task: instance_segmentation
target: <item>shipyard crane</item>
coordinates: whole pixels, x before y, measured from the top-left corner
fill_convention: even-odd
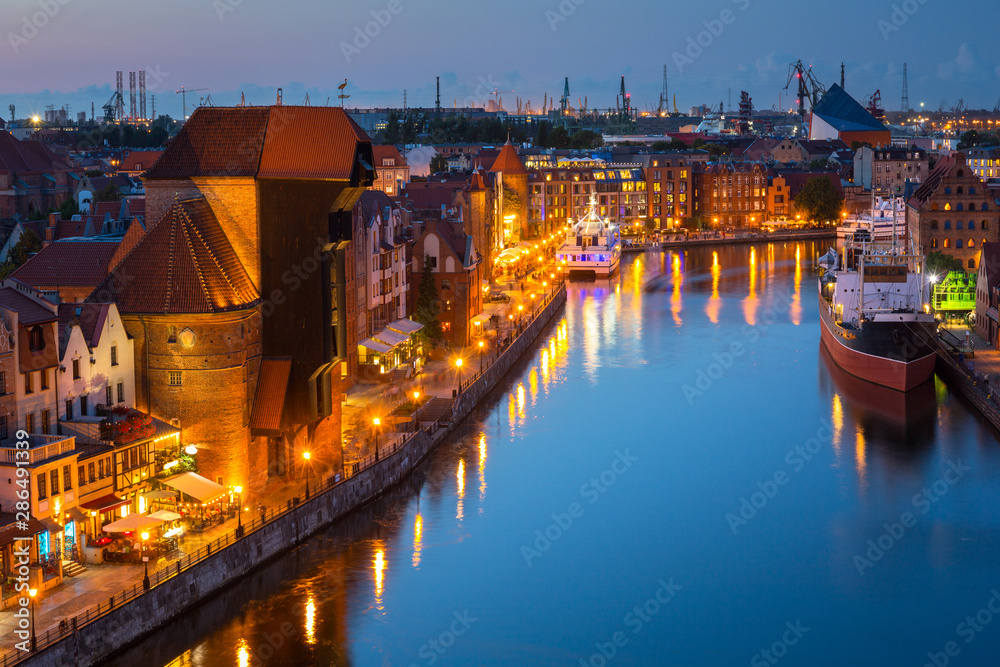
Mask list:
[[[1000,113],[1000,100],[998,100],[998,101],[994,108],[993,112],[996,113]],[[13,108],[12,110],[12,115],[13,113]]]
[[[883,106],[882,108],[880,89],[876,89],[875,93],[865,99],[863,105],[870,114],[876,119],[881,122],[884,122],[885,112]]]
[[[499,111],[501,108],[499,101],[499,95],[504,93],[515,92],[512,90],[507,90],[501,91],[496,88],[488,94],[495,96],[494,97],[495,110]]]
[[[191,89],[187,89],[183,86],[178,90],[174,92],[182,95],[183,117],[185,121],[187,119],[186,94],[188,92],[198,92],[210,90],[207,88]]]
[[[811,66],[807,67],[799,60],[789,65],[789,74],[785,89],[789,88],[793,81],[797,81],[797,91],[798,113],[803,119],[805,115],[805,101],[807,97],[810,101],[810,106],[814,108],[822,95],[826,93],[826,89],[813,74]]]
[[[111,122],[117,120],[121,120],[118,116],[118,109],[123,103],[123,98],[120,92],[116,90],[108,102],[103,105],[104,119],[105,122]]]

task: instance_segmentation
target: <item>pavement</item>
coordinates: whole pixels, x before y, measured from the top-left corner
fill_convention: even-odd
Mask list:
[[[975,330],[963,325],[941,325],[940,329],[946,329],[961,341],[965,341],[967,332],[973,345],[974,352],[971,357],[967,355],[967,361],[972,362],[975,373],[983,373],[988,375],[991,386],[1000,388],[1000,351],[992,348],[987,341],[977,334]]]

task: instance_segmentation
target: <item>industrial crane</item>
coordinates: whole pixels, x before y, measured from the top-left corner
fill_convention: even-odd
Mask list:
[[[797,80],[798,112],[803,119],[805,115],[805,98],[809,98],[811,107],[815,106],[822,95],[826,93],[826,89],[813,75],[811,67],[805,67],[802,61],[798,61],[789,65],[789,74],[785,89],[789,88],[793,80]]]
[[[187,89],[183,86],[175,92],[182,95],[183,117],[185,121],[187,119],[186,94],[188,92],[197,92],[210,90],[208,88],[192,89]]]
[[[495,109],[498,111],[501,109],[499,101],[499,95],[505,93],[514,92],[513,90],[509,90],[501,91],[494,87],[494,90],[489,93],[494,96]]]

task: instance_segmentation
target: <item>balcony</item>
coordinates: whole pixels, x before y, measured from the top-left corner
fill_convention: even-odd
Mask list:
[[[72,451],[75,447],[75,437],[71,436],[32,434],[28,438],[29,448],[25,450],[16,446],[17,441],[13,439],[0,440],[0,464],[15,465],[18,451],[28,451],[28,464],[33,465]]]

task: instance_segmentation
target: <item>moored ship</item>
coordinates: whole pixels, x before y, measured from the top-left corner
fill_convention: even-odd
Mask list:
[[[556,251],[556,258],[569,274],[584,274],[599,278],[609,277],[619,269],[622,246],[619,227],[598,214],[596,196],[591,194],[588,211],[572,225],[566,233],[566,238]]]
[[[936,359],[936,323],[929,311],[927,282],[924,272],[924,258],[914,250],[911,243],[880,244],[873,241],[867,231],[860,231],[844,243],[841,256],[831,249],[819,262],[826,269],[818,281],[822,339],[835,363],[846,372],[865,380],[901,391],[908,391],[929,379],[933,373]]]
[[[903,198],[885,199],[876,196],[872,203],[871,210],[865,213],[845,217],[837,230],[838,240],[843,241],[849,240],[858,231],[867,230],[873,241],[878,242],[891,243],[896,225],[895,220],[897,213],[901,218],[905,218],[905,206]]]

